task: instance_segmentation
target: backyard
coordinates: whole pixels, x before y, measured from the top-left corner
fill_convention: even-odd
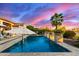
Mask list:
[[[32,4],[26,4],[28,3],[23,4],[19,3],[20,4],[15,3],[10,4],[6,3],[8,4],[3,3],[5,4],[0,4],[1,7],[0,12],[1,10],[0,17],[0,55],[2,54],[6,55],[6,54],[10,55],[11,53],[15,53],[12,55],[19,55],[17,54],[24,55],[30,55],[28,54],[33,55],[79,55],[78,50],[79,52],[79,24],[77,19],[78,15],[75,14],[75,12],[79,13],[79,12],[74,10],[75,8],[74,5],[76,6],[76,4],[53,4],[54,3],[48,4],[50,3],[42,4],[44,3],[40,4],[41,3],[34,4],[36,3]],[[71,5],[73,7],[67,7]],[[64,7],[66,7],[66,11],[65,9]],[[78,3],[77,6],[78,8]],[[7,11],[9,12],[4,12]],[[72,8],[73,10],[71,10]],[[68,12],[69,11],[71,12]]]

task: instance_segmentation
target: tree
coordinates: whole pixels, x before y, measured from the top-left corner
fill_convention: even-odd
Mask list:
[[[33,29],[34,27],[30,25],[28,25],[27,28],[29,29]]]
[[[51,19],[51,24],[55,26],[56,28],[57,31],[57,26],[60,25],[62,25],[63,20],[63,16],[61,12],[60,14],[55,13],[51,18],[50,21]]]
[[[38,29],[38,28],[33,27],[35,26],[29,25],[28,24],[27,28],[37,33]]]

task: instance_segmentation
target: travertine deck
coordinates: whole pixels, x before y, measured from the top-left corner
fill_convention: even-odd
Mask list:
[[[14,38],[4,40],[0,42],[0,52],[8,48],[13,45],[22,40],[22,38],[23,37],[19,36]],[[26,37],[25,35],[24,38]]]

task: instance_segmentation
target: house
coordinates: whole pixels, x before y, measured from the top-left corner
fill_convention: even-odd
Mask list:
[[[0,18],[0,31],[4,29],[6,30],[10,30],[14,27],[17,27],[22,26],[24,25],[20,23],[16,23],[3,18]]]

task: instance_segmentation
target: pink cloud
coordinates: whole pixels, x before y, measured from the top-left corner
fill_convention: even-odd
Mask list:
[[[33,18],[32,25],[39,23],[40,21],[44,20],[50,16],[53,15],[53,14],[61,11],[64,12],[66,10],[69,9],[73,4],[62,4],[54,9],[52,8],[51,9],[48,9],[43,13],[43,15],[39,16],[34,19]],[[41,14],[42,14],[42,13]]]

